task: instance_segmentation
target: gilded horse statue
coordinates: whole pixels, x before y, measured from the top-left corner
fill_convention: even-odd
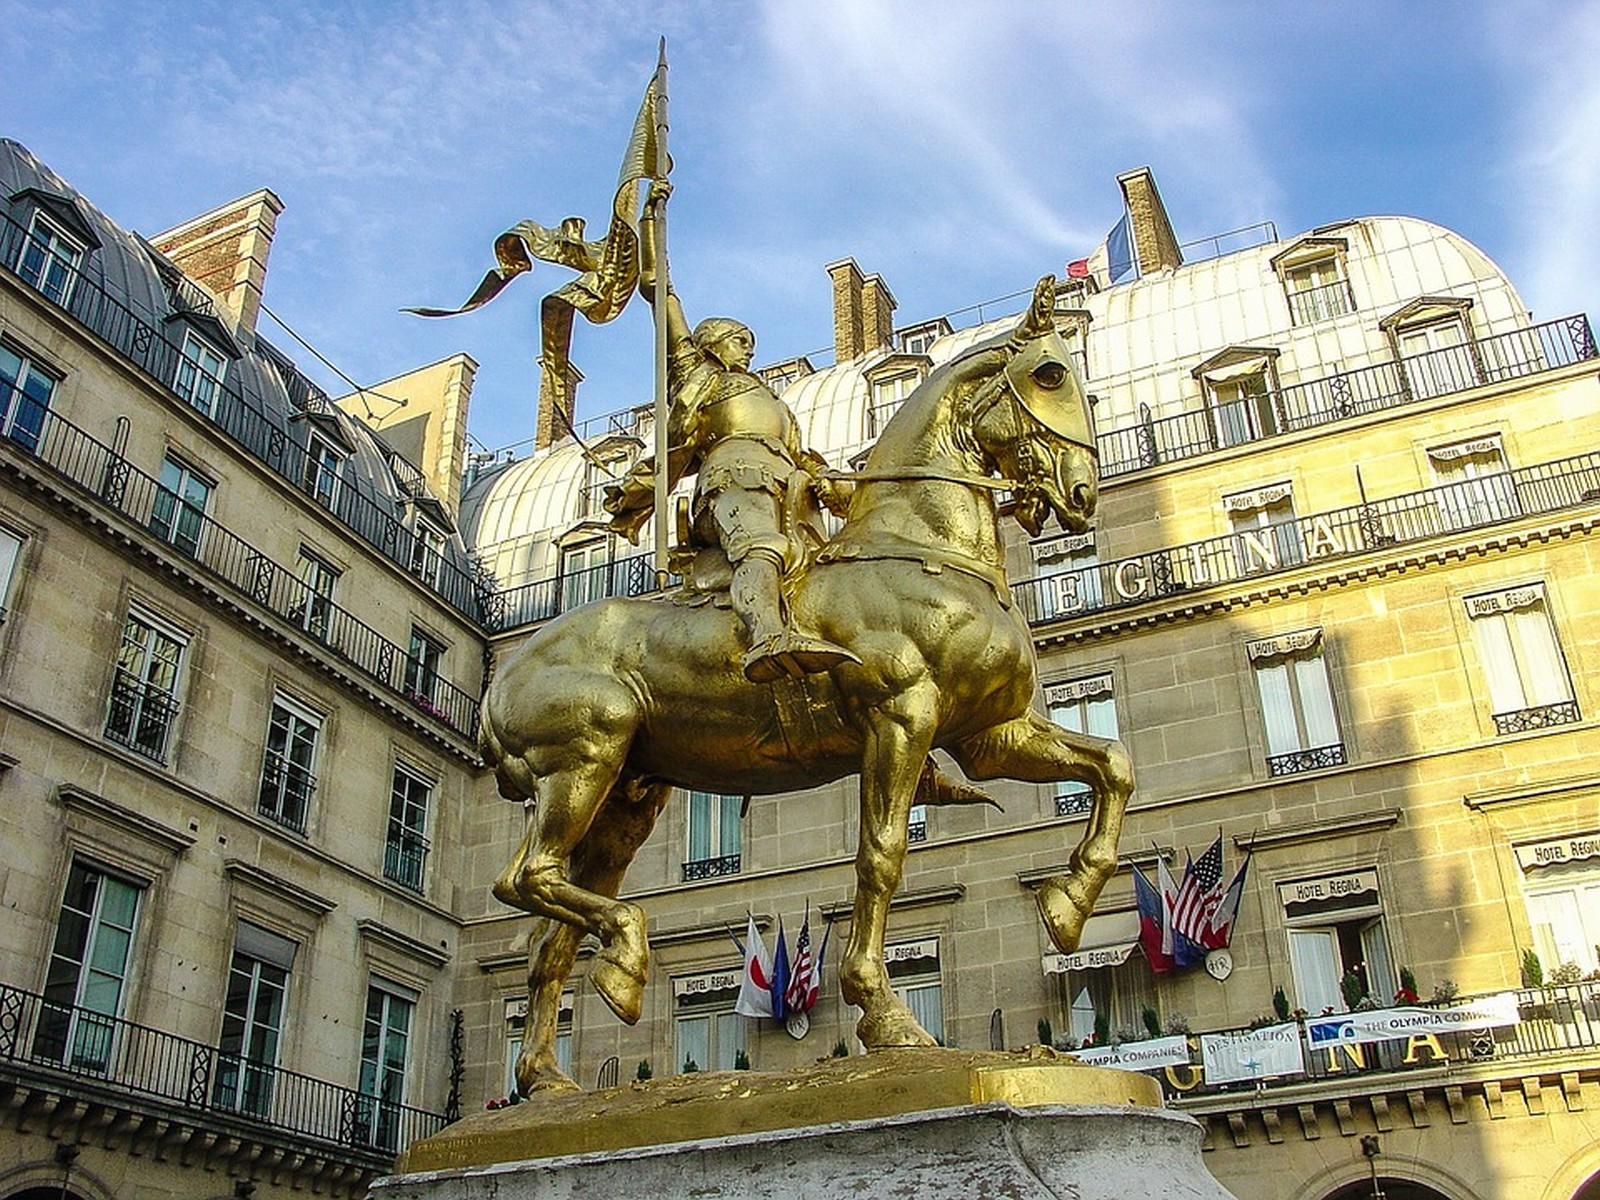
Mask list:
[[[520,1092],[577,1086],[558,1069],[554,1052],[559,998],[584,933],[601,942],[587,978],[622,1021],[637,1022],[650,963],[644,910],[617,897],[626,869],[675,788],[750,795],[780,793],[860,774],[860,825],[852,924],[838,972],[844,999],[861,1009],[856,1035],[868,1049],[934,1044],[891,987],[883,958],[887,913],[902,876],[912,804],[968,801],[975,792],[936,771],[930,754],[943,749],[971,780],[1079,781],[1094,792],[1091,816],[1066,870],[1037,889],[1038,909],[1055,945],[1070,952],[1116,862],[1118,838],[1134,776],[1120,743],[1063,729],[1036,713],[1036,657],[1027,622],[1012,600],[1003,571],[998,492],[1011,491],[1014,517],[1035,536],[1052,515],[1069,531],[1083,531],[1096,503],[1096,457],[1085,397],[1053,318],[1054,279],[1045,278],[1014,332],[981,344],[934,371],[896,413],[857,474],[845,521],[801,576],[789,599],[795,624],[851,650],[859,660],[801,679],[758,685],[743,677],[743,632],[734,614],[716,605],[685,606],[665,597],[607,599],[573,610],[535,632],[497,669],[483,700],[482,749],[504,796],[532,800],[527,834],[493,889],[498,899],[540,917],[531,942],[529,1024],[516,1075]],[[809,714],[803,731],[792,728],[798,708]]]

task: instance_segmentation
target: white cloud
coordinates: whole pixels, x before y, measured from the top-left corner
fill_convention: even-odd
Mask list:
[[[1585,310],[1593,298],[1600,273],[1600,243],[1594,234],[1600,223],[1600,105],[1600,3],[1522,4],[1500,17],[1496,40],[1507,76],[1527,87],[1504,125],[1512,166],[1508,179],[1519,236],[1515,253],[1523,299],[1545,319]]]

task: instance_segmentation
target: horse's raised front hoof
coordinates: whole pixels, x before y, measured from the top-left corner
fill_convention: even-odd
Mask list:
[[[870,1013],[863,1015],[856,1028],[857,1037],[868,1051],[906,1047],[933,1047],[939,1044],[919,1023],[904,1004],[897,1001],[875,1014]]]
[[[591,968],[588,977],[602,998],[620,1020],[631,1026],[637,1023],[642,1013],[644,988],[647,981],[647,971],[636,972],[619,962],[606,951],[602,951]]]
[[[516,1077],[518,1092],[525,1099],[539,1093],[558,1093],[581,1091],[580,1086],[560,1069],[552,1056],[523,1055],[518,1058],[516,1066]]]
[[[1053,943],[1062,954],[1069,954],[1076,951],[1085,924],[1092,910],[1092,898],[1074,899],[1071,878],[1058,876],[1046,880],[1038,889],[1036,897],[1041,918]]]

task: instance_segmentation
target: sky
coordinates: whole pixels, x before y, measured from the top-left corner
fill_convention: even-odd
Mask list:
[[[1036,278],[1093,251],[1122,213],[1117,173],[1151,166],[1181,242],[1271,220],[1284,238],[1341,218],[1383,214],[1422,216],[1465,235],[1506,270],[1538,320],[1593,310],[1600,256],[1600,0],[1229,3],[1218,0],[685,0],[681,2],[502,0],[188,0],[0,0],[9,67],[0,76],[0,134],[22,142],[122,226],[151,235],[264,186],[283,199],[264,303],[343,373],[365,386],[463,350],[479,363],[469,424],[476,448],[526,447],[536,417],[538,300],[572,275],[543,264],[479,312],[438,322],[403,314],[404,305],[455,306],[491,264],[493,238],[519,220],[585,216],[595,237],[604,229],[625,143],[663,36],[667,43],[674,188],[668,222],[673,281],[691,319],[734,314],[757,331],[757,364],[832,350],[830,263],[849,256],[887,282],[902,326],[1029,289]],[[577,327],[581,418],[648,401],[652,350],[647,308],[637,302],[612,325]],[[261,330],[334,395],[350,389],[265,317]]]

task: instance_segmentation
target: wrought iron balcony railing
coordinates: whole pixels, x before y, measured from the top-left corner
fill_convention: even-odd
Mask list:
[[[1292,319],[1296,325],[1308,324],[1355,312],[1355,304],[1347,281],[1341,280],[1289,292],[1288,298]]]
[[[0,213],[0,267],[81,322],[186,407],[195,407],[173,390],[181,357],[181,334],[173,341],[158,323],[133,310],[82,270],[73,267],[71,284],[60,295],[40,289],[16,271],[22,251],[34,242],[27,228]],[[309,491],[307,434],[253,404],[229,371],[206,415],[229,439],[300,491]],[[395,504],[361,476],[344,471],[329,510],[339,522],[403,569],[410,571],[417,534],[397,518]],[[424,585],[465,616],[480,620],[491,582],[453,562],[440,561],[435,572],[420,577]],[[267,356],[285,386],[292,406],[299,412],[329,412],[333,406],[324,393],[275,352]],[[191,286],[179,288],[178,308],[192,312],[199,303],[199,293]]]
[[[1524,1063],[1531,1058],[1577,1056],[1593,1059],[1600,1050],[1600,981],[1589,980],[1577,983],[1516,990],[1518,1021],[1515,1025],[1444,1032],[1433,1035],[1450,1064]],[[1340,1080],[1355,1076],[1435,1070],[1442,1065],[1431,1047],[1413,1051],[1409,1038],[1312,1048],[1302,1020],[1300,1024],[1300,1072],[1265,1078],[1217,1084],[1205,1080],[1198,1036],[1189,1037],[1190,1065],[1151,1070],[1164,1083],[1170,1097],[1192,1097],[1202,1102],[1207,1095],[1303,1086],[1309,1081]],[[1450,1008],[1481,1000],[1484,996],[1460,996],[1442,1004],[1425,1004],[1420,1007]],[[1240,1034],[1248,1031],[1245,1027],[1206,1032]]]
[[[397,822],[391,821],[385,846],[384,877],[418,893],[423,892],[425,863],[430,844],[422,835],[406,829]]]
[[[442,1115],[380,1098],[84,1008],[55,1004],[36,994],[0,984],[0,1073],[28,1076],[31,1082],[52,1082],[68,1094],[127,1095],[180,1109],[191,1119],[208,1117],[237,1129],[240,1122],[329,1146],[349,1149],[379,1168],[388,1166],[396,1151],[439,1130],[447,1123]]]
[[[685,883],[737,874],[741,871],[742,858],[740,854],[727,855],[687,861],[683,864],[682,875]]]
[[[1500,524],[1529,515],[1549,514],[1600,503],[1600,452],[1589,453],[1294,519],[1266,529],[1227,535],[1018,581],[1012,590],[1031,625],[1038,626],[1091,613],[1129,607],[1161,598],[1352,557],[1373,550],[1420,542],[1444,534]]]
[[[181,548],[189,560],[318,641],[361,672],[410,700],[412,706],[469,740],[477,735],[478,698],[442,678],[434,678],[431,697],[411,696],[402,685],[406,651],[324,596],[308,593],[307,585],[294,573],[263,555],[248,541],[192,507],[187,510],[185,529],[191,534]],[[160,513],[171,510],[174,494],[85,431],[18,392],[11,393],[10,404],[31,407],[37,413],[38,436],[5,439],[101,503],[166,539]]]
[[[1266,760],[1270,776],[1277,777],[1344,765],[1347,760],[1345,748],[1341,742],[1325,746],[1305,749],[1268,756]]]
[[[1211,407],[1157,418],[1148,415],[1134,424],[1098,434],[1101,478],[1112,478],[1157,465],[1187,459],[1231,446],[1406,405],[1418,400],[1539,373],[1597,357],[1597,349],[1587,316],[1581,314],[1455,346],[1281,387],[1263,397],[1262,418],[1246,429]]]
[[[108,739],[157,761],[165,761],[168,736],[180,705],[169,690],[139,678],[119,666],[113,680],[105,730]]]
[[[1575,723],[1581,720],[1581,713],[1575,701],[1567,700],[1509,712],[1492,714],[1497,733],[1505,735]]]
[[[318,782],[311,771],[276,751],[269,749],[264,754],[261,781],[258,796],[258,811],[275,822],[302,834],[306,832],[311,798]]]

